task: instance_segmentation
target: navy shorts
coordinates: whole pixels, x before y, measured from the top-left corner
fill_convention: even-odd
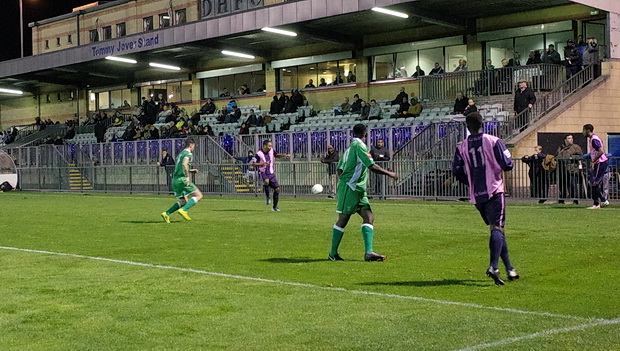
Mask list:
[[[589,175],[589,183],[592,185],[600,185],[602,182],[604,177],[607,172],[608,167],[608,163],[607,161],[599,163],[595,164],[594,163],[594,167],[591,171]]]
[[[279,188],[279,184],[275,174],[270,174],[262,173],[261,171],[260,175],[263,180],[269,180],[269,186],[274,189]]]
[[[484,221],[487,225],[492,225],[504,228],[505,222],[505,202],[504,193],[497,193],[487,201],[483,203],[477,204],[475,205],[482,217]]]

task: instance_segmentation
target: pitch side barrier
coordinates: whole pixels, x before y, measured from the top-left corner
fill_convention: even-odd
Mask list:
[[[166,194],[170,193],[171,169],[152,165],[132,165],[100,166],[92,165],[68,167],[35,167],[17,168],[19,179],[19,189],[29,191],[43,191]],[[581,158],[557,159],[555,166],[542,167],[542,163],[527,163],[514,158],[514,170],[505,173],[506,193],[508,197],[536,202],[564,202],[583,201],[590,197],[591,189],[587,182],[587,172],[590,168],[589,160]],[[436,199],[462,199],[468,197],[468,189],[454,178],[451,171],[452,159],[441,160],[403,161],[380,162],[380,166],[397,172],[401,178],[396,181],[373,173],[369,173],[368,194],[376,199],[407,198]],[[262,182],[250,164],[237,163],[195,164],[199,172],[193,176],[193,181],[206,195],[235,195],[262,196]],[[326,197],[333,194],[334,176],[329,174],[327,165],[319,162],[277,160],[276,171],[283,195],[297,197]],[[611,158],[606,188],[612,201],[620,196],[618,166],[618,158]],[[310,188],[315,184],[322,184],[325,190],[321,195],[311,195]]]

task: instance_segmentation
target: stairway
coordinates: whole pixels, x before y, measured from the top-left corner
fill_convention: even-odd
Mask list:
[[[83,176],[79,168],[74,163],[70,163],[69,174],[69,186],[70,190],[94,190],[92,185],[87,178]]]
[[[231,165],[229,166],[224,166],[221,168],[221,172],[225,179],[232,184],[234,188],[236,193],[255,193],[256,191],[255,187],[251,180],[244,178],[244,174],[239,166]]]

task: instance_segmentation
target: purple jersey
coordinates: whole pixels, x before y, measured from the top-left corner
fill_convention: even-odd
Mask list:
[[[596,164],[605,162],[609,159],[608,158],[605,154],[602,141],[601,140],[597,135],[593,134],[589,137],[591,138],[590,143],[590,155],[592,160],[596,160],[595,159],[598,154],[602,153],[601,157],[597,160],[593,162]]]
[[[455,155],[452,168],[454,174],[460,181],[469,186],[470,200],[473,204],[479,204],[487,201],[497,194],[504,192],[504,184],[502,175],[502,171],[508,171],[513,168],[513,164],[510,153],[499,138],[483,133],[471,135],[458,146]]]
[[[274,166],[275,152],[273,148],[269,151],[270,152],[265,153],[261,150],[260,150],[255,154],[259,161],[259,163],[267,163],[267,165],[261,166],[259,168],[260,173],[262,173],[268,175],[274,174]]]

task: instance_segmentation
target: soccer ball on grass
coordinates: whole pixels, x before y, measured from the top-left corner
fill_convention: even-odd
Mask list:
[[[323,186],[320,184],[315,184],[311,189],[312,194],[319,194],[323,192]]]

